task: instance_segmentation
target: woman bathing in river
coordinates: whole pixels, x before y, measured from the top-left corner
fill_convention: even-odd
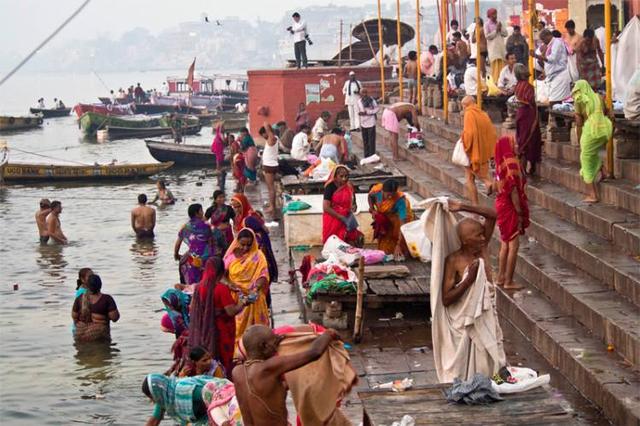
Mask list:
[[[117,322],[120,317],[116,304],[113,298],[109,295],[101,293],[102,282],[98,275],[92,274],[87,278],[87,290],[80,296],[75,299],[72,311],[72,316],[75,326],[74,338],[77,342],[106,341],[110,340],[110,322]]]
[[[152,204],[157,202],[159,200],[162,205],[170,205],[175,204],[175,198],[171,191],[166,187],[166,182],[163,180],[158,180],[156,186],[157,184],[157,192],[154,198],[150,203]]]

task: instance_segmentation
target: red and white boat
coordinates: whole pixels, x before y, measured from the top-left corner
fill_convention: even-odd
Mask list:
[[[73,109],[76,115],[80,117],[87,112],[92,112],[107,115],[131,115],[135,113],[129,104],[124,105],[116,104],[117,105],[110,104],[106,105],[102,103],[90,104],[84,104],[80,103],[75,105]]]

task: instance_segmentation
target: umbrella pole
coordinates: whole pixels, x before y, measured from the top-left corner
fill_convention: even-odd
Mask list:
[[[605,63],[606,95],[605,99],[607,108],[611,113],[612,109],[612,84],[611,61],[611,40],[612,36],[611,21],[611,0],[605,0],[604,5],[605,35]],[[609,178],[614,178],[614,157],[613,132],[607,144],[607,174]]]
[[[421,59],[421,40],[420,23],[420,0],[416,0],[416,26],[417,48],[417,53],[419,64]],[[421,70],[418,64],[416,75],[416,84],[418,107],[418,114],[422,115],[422,109],[423,105],[422,100],[422,91]]]
[[[358,270],[357,293],[354,327],[354,332],[353,337],[355,342],[360,342],[362,337],[363,319],[364,291],[364,257],[359,257]]]
[[[381,95],[382,103],[386,103],[385,86],[384,63],[383,31],[382,25],[381,10],[381,0],[378,0],[377,4],[378,8],[378,25],[379,57],[380,77],[380,81]]]

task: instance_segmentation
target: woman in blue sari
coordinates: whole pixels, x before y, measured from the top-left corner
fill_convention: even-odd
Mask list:
[[[180,262],[180,273],[181,283],[190,284],[194,284],[200,281],[205,262],[213,253],[213,234],[211,228],[204,220],[204,212],[201,204],[191,204],[188,209],[188,213],[190,220],[181,228],[174,246],[174,258]],[[182,242],[186,242],[189,246],[189,250],[181,256],[179,252]]]

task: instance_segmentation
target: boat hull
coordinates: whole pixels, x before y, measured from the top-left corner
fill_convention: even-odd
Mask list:
[[[142,115],[135,117],[128,118],[124,117],[112,116],[89,112],[86,112],[79,120],[80,127],[85,134],[91,135],[95,134],[98,130],[104,129],[108,127],[113,127],[133,129],[144,129],[164,127],[170,130],[171,124],[171,119],[168,114],[160,117],[151,117]],[[200,123],[196,116],[186,116],[182,118],[185,122],[186,126],[198,126]]]
[[[30,108],[30,112],[34,114],[41,114],[43,118],[47,118],[62,117],[70,115],[71,109],[72,108],[49,109],[34,108]]]
[[[24,130],[29,129],[36,128],[41,126],[43,122],[43,118],[39,116],[29,116],[25,117],[21,116],[0,116],[0,131],[5,131]]]
[[[163,163],[131,164],[72,166],[64,165],[31,164],[9,163],[2,167],[2,177],[5,182],[21,184],[27,182],[85,181],[103,181],[145,178],[163,171],[173,166],[174,162],[165,162]]]
[[[133,113],[128,105],[115,105],[93,104],[80,104],[75,105],[73,109],[79,119],[84,113],[90,112],[113,116],[114,115],[118,116],[125,115],[132,115]]]
[[[135,104],[135,109],[136,113],[143,114],[151,114],[172,113],[176,112],[184,114],[190,114],[197,115],[202,114],[205,110],[205,108],[199,108],[186,106],[154,104],[146,103],[139,104]]]
[[[172,134],[172,129],[169,127],[136,128],[131,128],[112,126],[107,126],[106,129],[107,130],[109,139],[146,138],[163,136]],[[201,125],[191,125],[193,126],[188,126],[183,130],[183,134],[188,135],[193,135],[199,133],[201,129]]]
[[[175,144],[177,143],[149,140],[145,140],[147,148],[152,156],[159,161],[169,161],[174,162],[176,166],[187,167],[205,167],[216,168],[216,163],[215,155],[211,151],[209,146],[203,145]],[[229,164],[226,160],[224,164]]]

